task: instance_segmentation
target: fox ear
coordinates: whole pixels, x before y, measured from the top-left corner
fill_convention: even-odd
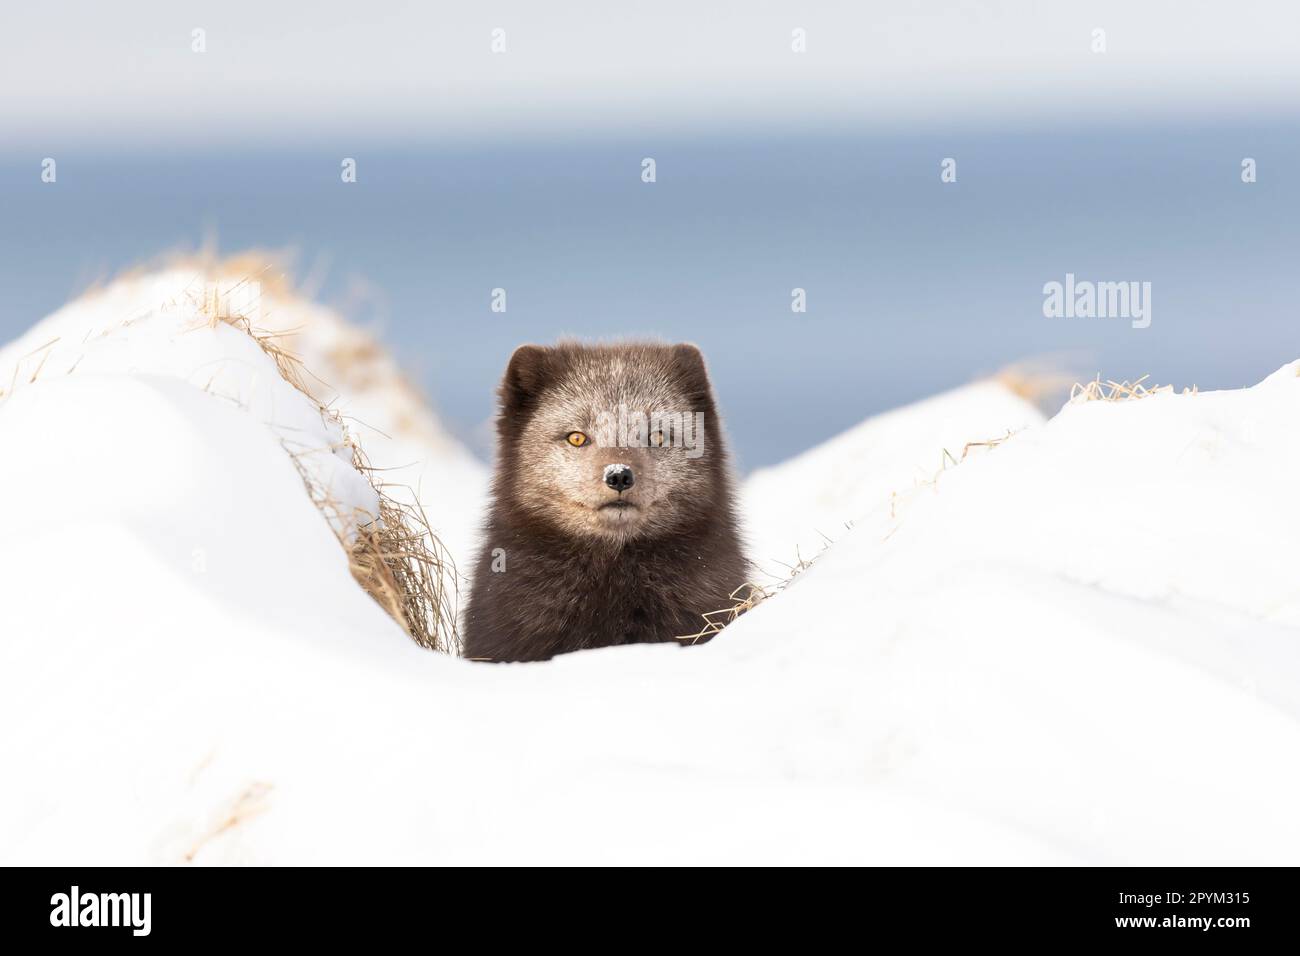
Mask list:
[[[709,379],[702,353],[695,344],[683,343],[672,346],[673,362],[684,384],[693,397],[703,401],[710,395]]]
[[[546,381],[547,359],[547,348],[535,345],[523,345],[515,349],[509,361],[501,388],[501,395],[504,408],[509,411],[520,409],[536,398]]]

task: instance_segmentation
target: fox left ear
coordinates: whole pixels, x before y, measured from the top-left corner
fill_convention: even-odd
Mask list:
[[[545,383],[548,349],[534,345],[522,345],[517,348],[510,358],[501,388],[502,405],[508,411],[517,411],[529,405],[535,400]]]
[[[698,347],[688,342],[672,346],[672,358],[682,380],[693,397],[703,401],[709,396],[710,392],[708,375],[702,353]]]

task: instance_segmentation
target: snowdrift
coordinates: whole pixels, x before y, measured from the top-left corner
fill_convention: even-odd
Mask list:
[[[132,293],[116,286],[66,308],[0,354],[1,499],[8,512],[0,549],[0,863],[69,863],[840,862],[889,863],[1294,863],[1299,856],[1300,592],[1291,553],[1300,531],[1299,362],[1246,390],[1069,404],[1047,424],[1007,393],[978,386],[884,417],[754,482],[748,492],[773,554],[831,520],[838,540],[780,591],[702,647],[641,646],[586,652],[539,665],[483,666],[419,649],[352,579],[344,553],[283,443],[290,434],[319,449],[338,437],[280,376],[272,357],[236,329],[171,335],[157,311],[178,280],[145,277]],[[459,481],[427,437],[405,437],[420,448],[430,519],[443,522]],[[341,500],[372,504],[345,455],[327,454],[317,466]],[[820,461],[856,464],[862,483],[824,499]],[[375,426],[394,391],[378,384],[366,417]],[[144,317],[122,328],[123,307],[153,299]]]
[[[73,301],[0,350],[0,396],[35,381],[101,368],[116,373],[148,372],[180,378],[248,407],[251,413],[274,425],[278,412],[290,406],[314,419],[311,406],[291,401],[277,370],[256,358],[235,330],[216,329],[221,344],[215,347],[201,329],[214,316],[242,316],[273,345],[300,360],[296,384],[339,417],[396,496],[414,490],[430,516],[439,516],[434,531],[458,559],[471,550],[486,483],[486,468],[451,435],[373,335],[296,293],[272,259],[250,254],[218,262],[182,259],[157,272],[130,274]]]
[[[334,405],[340,395],[308,372],[282,342],[288,338],[337,350],[337,342],[364,336],[328,313],[289,315],[308,320],[310,332],[278,333],[258,325],[263,309],[293,298],[264,296],[259,282],[215,270],[210,274],[174,271],[124,280],[64,308],[0,353],[0,365],[13,364],[8,391],[16,428],[33,427],[32,438],[46,427],[30,409],[54,382],[76,376],[72,392],[85,400],[101,386],[107,398],[121,400],[131,415],[92,436],[109,462],[115,457],[114,434],[155,410],[139,406],[138,385],[150,385],[169,399],[188,402],[193,386],[234,406],[265,427],[299,475],[299,486],[328,520],[354,577],[417,642],[433,648],[455,648],[455,573],[450,555],[426,526],[414,494],[405,489],[406,503],[397,499],[367,461]],[[84,464],[75,456],[62,457],[56,440],[27,480],[84,481]],[[162,442],[121,464],[169,475],[186,462],[167,460],[176,450]],[[159,490],[139,478],[120,493],[148,499]],[[196,546],[192,555],[195,565],[206,568],[207,548]],[[54,388],[49,402],[56,408],[66,389]],[[429,453],[450,458],[444,449],[428,446]],[[340,363],[328,363],[333,372],[351,371]],[[368,379],[361,395],[379,390]],[[81,503],[72,485],[73,510]]]
[[[1035,406],[999,381],[978,382],[871,418],[827,442],[777,466],[756,471],[744,483],[742,490],[747,539],[763,580],[786,578],[791,570],[816,557],[830,543],[841,537],[852,522],[895,494],[904,493],[933,479],[936,473],[965,454],[969,443],[997,441],[1045,419]]]

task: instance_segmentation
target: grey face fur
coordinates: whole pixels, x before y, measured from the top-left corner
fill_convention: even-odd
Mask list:
[[[586,348],[567,352],[515,439],[509,481],[516,505],[568,535],[618,540],[667,535],[685,524],[707,496],[714,477],[709,446],[709,402],[702,361],[694,347],[653,346],[630,351],[607,348]],[[693,374],[704,382],[705,401],[692,383]],[[683,363],[699,365],[684,370]]]

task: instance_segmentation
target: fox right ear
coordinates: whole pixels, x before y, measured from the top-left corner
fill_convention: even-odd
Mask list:
[[[685,386],[691,401],[706,401],[710,393],[709,379],[702,353],[696,345],[688,343],[673,345],[671,350],[674,364],[682,382]]]
[[[529,403],[540,392],[546,381],[547,351],[544,347],[533,345],[524,345],[516,348],[509,361],[502,385],[501,393],[504,406],[507,410],[518,409]]]

